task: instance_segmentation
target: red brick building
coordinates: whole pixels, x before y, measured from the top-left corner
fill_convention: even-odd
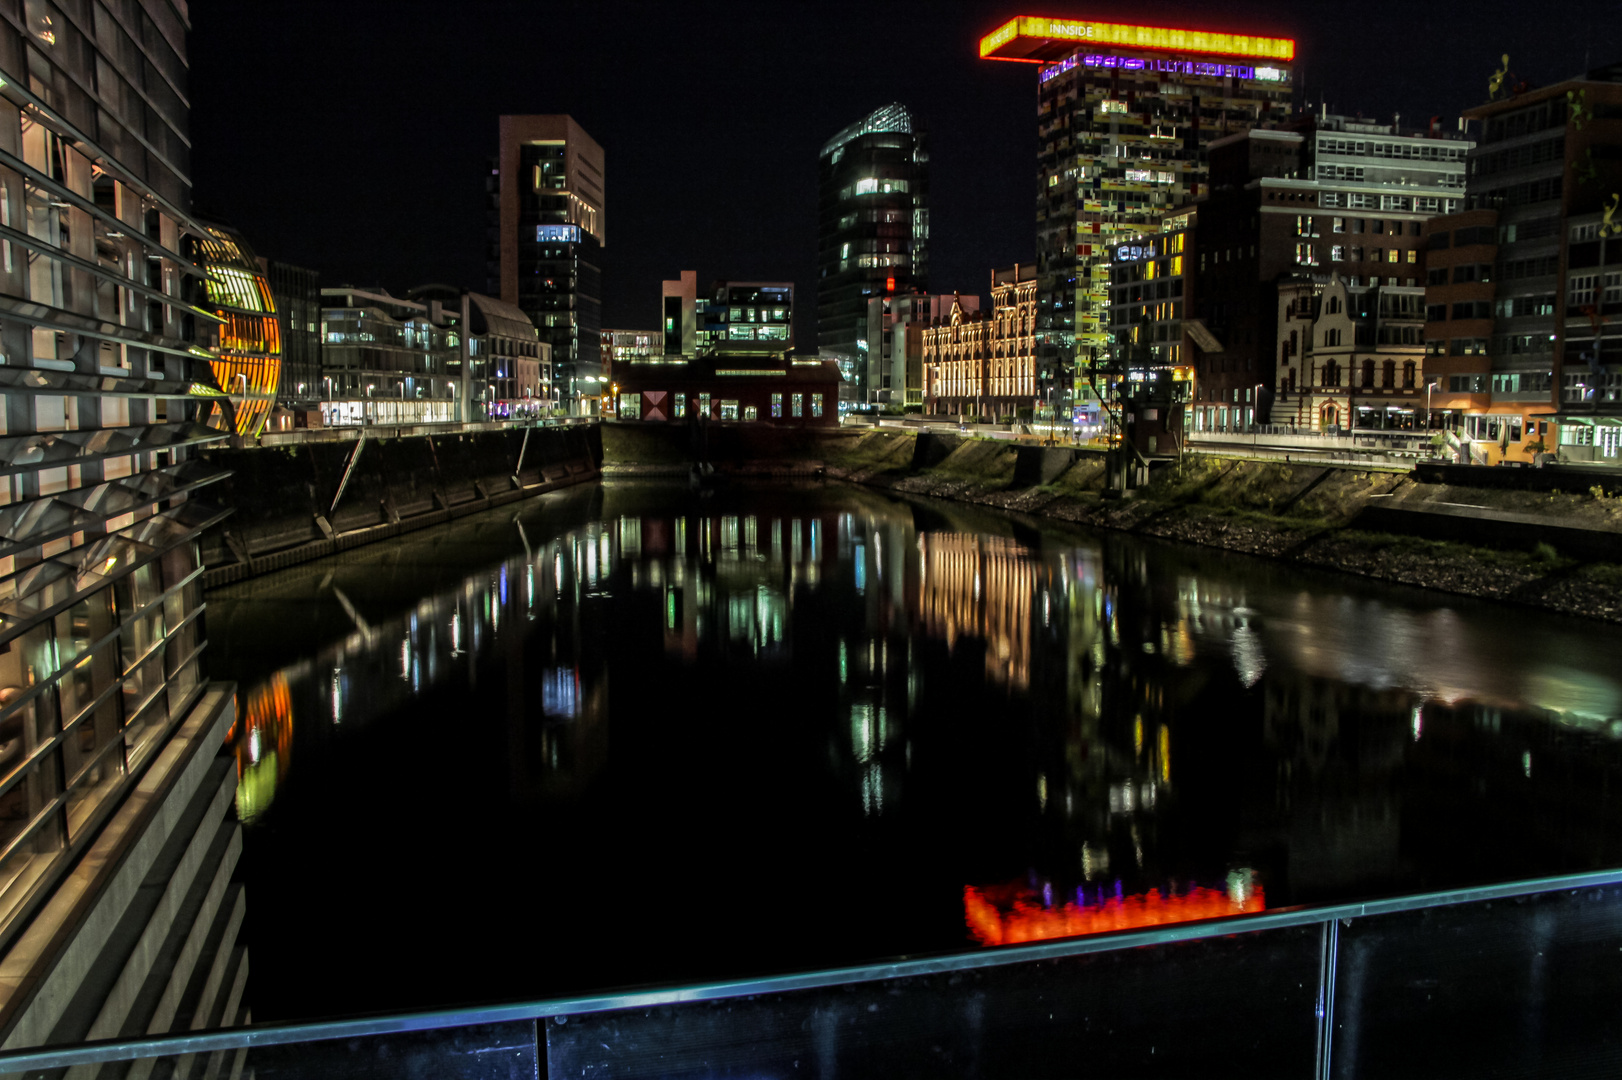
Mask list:
[[[782,353],[733,352],[722,349],[697,358],[666,357],[633,359],[613,362],[610,376],[621,421],[687,423],[691,418],[804,427],[837,426],[840,372],[832,360],[792,357]]]

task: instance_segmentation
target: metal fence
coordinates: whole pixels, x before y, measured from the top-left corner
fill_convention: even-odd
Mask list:
[[[32,1076],[277,1077],[855,1077],[909,1075],[964,1077],[1160,1076],[1347,1077],[1611,1076],[1622,1067],[1622,872],[1613,870],[1355,904],[1308,908],[787,976],[395,1016],[189,1034],[0,1054],[0,1073]]]

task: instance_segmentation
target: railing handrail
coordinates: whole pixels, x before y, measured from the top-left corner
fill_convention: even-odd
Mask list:
[[[1622,884],[1622,868],[1314,907],[1293,907],[1253,914],[911,959],[904,958],[844,968],[678,986],[612,991],[582,996],[323,1021],[181,1033],[49,1047],[0,1050],[0,1073],[17,1073],[137,1059],[416,1032],[709,1001],[972,970],[1270,930],[1480,902]]]

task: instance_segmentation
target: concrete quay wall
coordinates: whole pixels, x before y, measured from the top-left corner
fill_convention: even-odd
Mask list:
[[[595,425],[505,427],[449,433],[362,435],[348,440],[315,439],[215,449],[204,457],[234,474],[208,490],[208,498],[234,510],[230,517],[201,538],[206,586],[213,587],[362,545],[568,485],[597,479],[603,462],[600,428]]]

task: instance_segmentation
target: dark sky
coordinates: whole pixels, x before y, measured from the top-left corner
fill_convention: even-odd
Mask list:
[[[1413,0],[1046,3],[808,0],[742,3],[633,0],[193,0],[190,57],[196,208],[239,226],[260,253],[319,269],[324,284],[381,284],[397,292],[431,280],[485,290],[485,179],[500,113],[569,113],[604,147],[606,171],[605,327],[656,327],[660,280],[694,268],[703,289],[712,279],[791,280],[797,284],[797,340],[812,345],[817,153],[834,131],[883,104],[900,100],[929,125],[932,157],[932,290],[985,294],[990,267],[1033,258],[1035,66],[978,61],[977,39],[1014,14],[1043,14],[1295,37],[1303,100],[1382,119],[1400,111],[1406,127],[1480,102],[1501,52],[1521,78],[1544,84],[1622,57],[1622,3],[1585,0],[1544,4]]]

